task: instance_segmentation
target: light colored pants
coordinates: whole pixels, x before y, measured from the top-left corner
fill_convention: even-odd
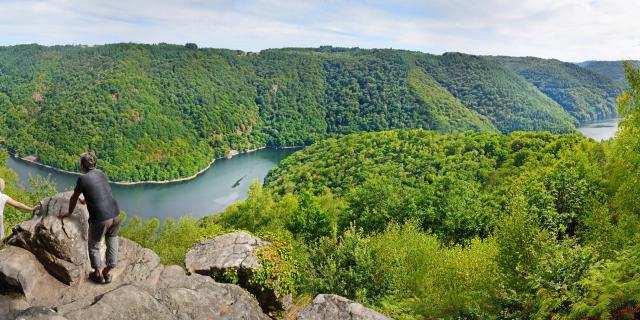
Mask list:
[[[4,233],[3,214],[2,216],[0,213],[0,242],[2,242],[3,241],[5,236]]]
[[[115,268],[117,264],[118,246],[118,239],[117,235],[119,230],[120,220],[118,216],[116,217],[105,221],[89,224],[89,237],[88,246],[90,262],[93,269],[97,269],[102,267],[101,254],[100,250],[102,237],[106,237],[106,244],[107,248],[106,253],[107,266],[111,268]]]

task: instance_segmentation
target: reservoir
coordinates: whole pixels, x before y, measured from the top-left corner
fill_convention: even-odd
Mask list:
[[[121,210],[125,211],[130,216],[138,215],[144,218],[155,218],[179,217],[185,215],[200,217],[224,211],[229,205],[246,198],[249,185],[255,180],[262,182],[267,173],[283,159],[298,149],[263,149],[257,151],[236,156],[231,159],[217,159],[208,171],[191,180],[176,183],[162,184],[112,185],[113,193],[120,205]],[[73,190],[77,175],[63,173],[16,159],[8,158],[8,166],[17,172],[22,183],[26,183],[30,175],[51,176],[59,191]],[[597,140],[605,140],[614,137],[618,127],[619,119],[609,119],[588,124],[577,129],[584,135]]]
[[[611,119],[603,120],[586,124],[578,129],[584,136],[592,138],[598,141],[606,140],[614,137],[616,132],[618,128],[619,118],[615,118]]]
[[[169,217],[176,218],[185,215],[200,217],[221,212],[235,202],[246,198],[249,186],[255,180],[262,182],[267,173],[283,159],[298,149],[263,149],[256,151],[238,155],[230,159],[219,159],[205,172],[191,180],[167,184],[112,185],[112,191],[122,210],[130,216],[138,215],[144,218],[158,218],[163,219]],[[59,191],[73,190],[78,176],[57,171],[9,157],[8,166],[18,173],[21,183],[27,183],[30,175],[51,176]]]

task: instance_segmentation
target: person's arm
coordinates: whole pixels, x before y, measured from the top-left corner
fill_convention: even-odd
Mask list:
[[[9,197],[8,197],[6,201],[6,203],[18,209],[20,209],[26,211],[32,211],[35,209],[20,202],[16,201]]]
[[[71,215],[73,212],[77,204],[77,202],[80,196],[83,192],[82,181],[82,176],[77,179],[76,184],[73,195],[71,197],[69,203],[68,212],[64,213],[61,211],[58,216],[61,219]]]
[[[79,198],[81,193],[77,191],[75,191],[71,197],[69,201],[69,205],[68,212],[65,214],[61,212],[59,215],[59,219],[60,217],[61,219],[71,215],[73,212],[77,204],[78,198]]]

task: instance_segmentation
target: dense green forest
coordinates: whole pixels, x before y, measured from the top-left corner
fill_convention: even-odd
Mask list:
[[[604,118],[609,118],[615,115],[615,99],[621,92],[620,88],[611,85],[607,77],[595,72],[589,72],[575,64],[553,60],[534,58],[493,57],[495,60],[521,76],[531,83],[539,90],[558,103],[571,115],[583,123]]]
[[[640,71],[626,66],[629,88],[618,98],[618,111],[623,118],[615,140],[597,142],[574,133],[514,132],[507,135],[488,132],[439,133],[421,129],[355,133],[321,141],[291,155],[269,174],[264,186],[254,182],[247,200],[234,204],[223,213],[198,220],[187,216],[175,221],[127,219],[121,234],[157,251],[164,263],[182,264],[185,252],[199,240],[233,230],[247,230],[277,244],[264,285],[293,293],[300,304],[319,293],[335,293],[356,300],[396,319],[534,319],[634,319],[640,312],[640,246],[640,198],[640,171]],[[35,181],[37,194],[16,189],[14,173],[0,168],[0,174],[10,178],[9,196],[24,193],[25,201],[33,201],[36,196],[51,193],[48,181]],[[6,213],[10,224],[25,219],[11,208]]]
[[[529,84],[526,80],[497,63],[485,57],[474,56],[458,53],[446,53],[441,56],[419,55],[415,56],[416,64],[430,74],[465,105],[483,115],[487,116],[491,121],[501,132],[506,133],[518,130],[545,130],[553,132],[571,132],[577,123],[576,119],[572,117],[559,105]]]
[[[531,72],[516,72],[506,60],[452,53],[439,56],[399,50],[320,47],[316,49],[270,49],[255,53],[218,49],[199,49],[195,46],[124,44],[99,46],[53,46],[25,45],[0,47],[0,143],[19,156],[36,156],[38,162],[69,170],[78,170],[77,155],[89,149],[97,151],[103,168],[114,181],[166,180],[193,175],[214,159],[235,150],[243,151],[265,146],[307,145],[322,139],[356,132],[419,128],[447,133],[467,130],[506,133],[518,130],[544,130],[557,133],[574,131],[577,122],[611,114],[611,93],[617,91],[616,82],[602,77],[595,79],[592,72],[578,67],[568,72],[572,87],[567,89],[539,84],[556,81],[548,71],[556,69],[556,62],[545,60],[517,60],[542,78],[526,76]]]
[[[579,66],[593,71],[599,74],[609,78],[613,80],[625,88],[628,88],[628,84],[625,78],[624,61],[586,61],[576,64]],[[636,67],[640,67],[640,61],[634,60],[627,61]]]

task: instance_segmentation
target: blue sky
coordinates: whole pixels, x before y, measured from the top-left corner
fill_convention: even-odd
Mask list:
[[[323,45],[370,48],[398,48],[438,54],[450,51],[495,55],[536,56],[567,61],[640,59],[640,0],[522,0],[518,1],[496,0],[425,0],[421,1],[409,0],[392,1],[372,0],[345,1],[263,0],[234,1],[218,0],[101,1],[97,0],[0,0],[0,45],[38,43],[46,45],[63,44],[99,44],[119,42],[157,43],[162,42],[182,44],[193,41],[202,47],[230,48],[251,51],[277,47],[315,47]]]

